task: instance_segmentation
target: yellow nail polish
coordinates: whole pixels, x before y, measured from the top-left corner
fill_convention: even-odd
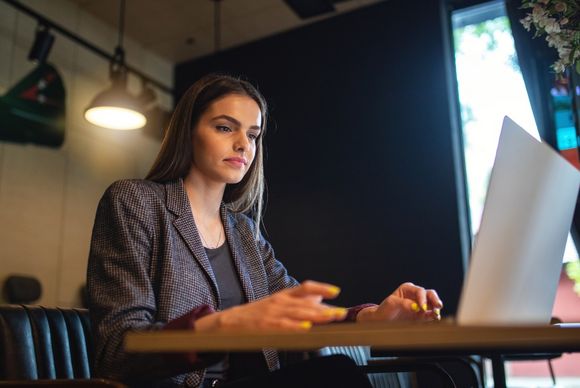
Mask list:
[[[328,291],[333,295],[331,296],[336,296],[340,293],[341,289],[339,287],[335,286],[330,286],[328,289]]]
[[[310,329],[312,326],[312,322],[308,321],[303,321],[300,323],[300,327],[301,327],[305,329]]]
[[[334,308],[331,308],[324,310],[323,314],[328,317],[344,317],[348,312],[349,311],[345,308],[338,307]]]
[[[435,308],[434,311],[437,320],[441,320],[441,315],[440,310],[439,308]]]
[[[413,302],[411,306],[411,310],[414,312],[418,312],[419,311],[419,307],[417,303]]]
[[[428,306],[427,305],[425,302],[422,306],[423,311],[427,311]]]

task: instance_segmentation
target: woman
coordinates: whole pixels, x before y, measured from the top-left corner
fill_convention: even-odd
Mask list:
[[[123,336],[127,330],[149,330],[187,328],[201,332],[227,328],[249,328],[307,330],[313,325],[339,321],[361,321],[407,319],[437,319],[442,303],[435,292],[405,282],[379,305],[362,305],[347,309],[326,305],[321,301],[336,297],[340,290],[332,285],[310,281],[299,284],[276,259],[272,248],[259,232],[264,185],[262,140],[266,130],[267,106],[261,94],[248,82],[225,75],[209,75],[196,82],[183,96],[176,108],[158,156],[146,180],[123,180],[110,186],[99,203],[92,238],[88,271],[89,306],[96,339],[96,371],[98,375],[138,385],[149,384],[160,386],[197,386],[214,379],[231,381],[252,374],[261,375],[264,380],[281,373],[267,374],[279,368],[278,353],[271,349],[264,349],[262,354],[224,355],[192,353],[182,357],[155,357],[124,353],[122,349]],[[292,376],[299,376],[300,372],[294,370]],[[203,381],[206,366],[209,373]]]

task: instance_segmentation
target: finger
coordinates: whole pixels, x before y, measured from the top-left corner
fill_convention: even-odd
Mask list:
[[[346,317],[348,312],[347,308],[323,306],[321,305],[315,308],[300,306],[286,308],[283,312],[283,317],[295,320],[307,320],[316,323],[326,323],[339,320],[344,320]]]
[[[349,310],[350,309],[342,307],[324,304],[321,305],[324,307],[323,313],[324,315],[332,318],[332,321],[343,321],[347,317]]]
[[[322,303],[322,297],[318,295],[298,296],[293,290],[295,289],[288,289],[279,292],[267,298],[277,305],[289,307],[298,307],[302,306],[315,308],[323,305]]]
[[[309,320],[318,323],[325,323],[338,320],[343,320],[347,317],[348,310],[344,308],[321,303],[317,300],[313,300],[312,297],[297,297],[281,292],[266,298],[261,301],[261,315],[268,317],[284,317],[299,320]]]
[[[419,319],[422,313],[418,305],[415,301],[395,295],[390,295],[379,307],[379,314],[381,314],[383,319],[388,320],[398,319],[401,320],[412,320]]]
[[[311,321],[303,320],[296,320],[284,317],[264,317],[256,321],[253,321],[251,327],[256,329],[263,330],[277,330],[281,329],[284,330],[303,331],[308,330],[312,327],[313,323]]]
[[[408,319],[420,319],[424,311],[420,304],[414,300],[406,298],[402,300],[402,305],[404,306],[404,310],[405,314]]]
[[[330,299],[334,298],[338,296],[340,292],[340,288],[335,285],[308,280],[300,284],[299,286],[289,289],[288,292],[291,295],[299,297],[304,297],[319,296],[325,299]]]
[[[286,329],[298,331],[307,331],[311,329],[313,325],[314,324],[310,321],[306,320],[299,321],[290,319],[281,319],[279,322],[279,328],[284,329]]]
[[[439,309],[440,311],[443,307],[443,303],[435,290],[430,289],[426,291],[428,304],[434,309]]]
[[[272,305],[277,306],[284,309],[295,307],[300,308],[320,308],[325,305],[322,305],[322,296],[305,296],[307,297],[295,296],[297,295],[291,291],[294,289],[290,289],[281,291],[265,299],[265,301]]]
[[[310,281],[306,281],[296,287],[281,291],[263,300],[264,307],[263,314],[272,317],[287,318],[295,320],[306,320],[316,323],[325,323],[336,321],[344,320],[348,314],[348,310],[343,308],[330,306],[321,303],[322,297],[331,297],[336,295],[338,288],[332,284]]]
[[[416,303],[416,305],[412,305],[412,309],[417,311],[421,310],[424,312],[428,310],[427,297],[426,291],[423,287],[417,286],[411,283],[403,283],[399,288],[402,295],[405,299],[409,299]],[[418,306],[419,310],[416,310]]]
[[[434,317],[435,320],[441,320],[441,313],[439,308],[436,308],[432,310]]]
[[[435,309],[427,311],[429,312],[422,313],[421,319],[429,321],[436,320],[438,321],[442,319],[441,318],[440,310],[435,308]]]

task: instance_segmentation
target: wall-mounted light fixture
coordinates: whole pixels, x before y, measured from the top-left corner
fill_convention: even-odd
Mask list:
[[[15,0],[0,0],[12,6],[22,12],[36,19],[40,26],[36,34],[36,39],[30,55],[34,52],[35,59],[41,62],[43,51],[47,56],[54,39],[48,29],[54,30],[109,61],[111,86],[95,96],[85,113],[85,118],[96,125],[107,128],[124,129],[142,128],[146,123],[145,112],[156,98],[150,85],[173,96],[173,90],[169,87],[150,77],[137,69],[126,64],[122,44],[124,25],[125,0],[121,0],[119,22],[119,39],[118,44],[113,55],[103,50],[43,16],[37,12]],[[140,96],[134,96],[127,91],[127,73],[132,73],[141,79],[143,83],[143,88]]]
[[[54,35],[51,34],[47,26],[39,23],[35,35],[35,39],[28,55],[28,59],[32,61],[36,61],[38,63],[45,63],[54,42]]]

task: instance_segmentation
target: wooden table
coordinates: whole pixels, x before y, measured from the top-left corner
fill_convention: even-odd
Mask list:
[[[318,326],[303,332],[242,330],[244,331],[224,331],[209,333],[197,333],[190,331],[164,331],[128,333],[125,339],[125,350],[132,352],[146,352],[165,353],[194,351],[251,351],[267,347],[282,350],[312,350],[327,346],[367,345],[372,347],[374,355],[386,356],[429,355],[482,355],[490,358],[496,355],[523,354],[534,354],[548,352],[580,352],[580,325],[573,325],[569,327],[547,326],[458,326],[446,323],[416,323],[412,324],[390,323],[347,323]]]

